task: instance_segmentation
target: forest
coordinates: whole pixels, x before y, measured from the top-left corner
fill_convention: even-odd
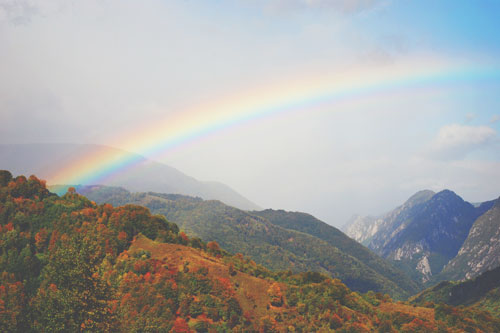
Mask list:
[[[339,280],[316,272],[270,271],[242,254],[226,252],[216,241],[206,242],[196,237],[191,237],[161,215],[154,215],[145,207],[134,205],[115,207],[109,204],[97,205],[71,188],[62,196],[51,193],[44,182],[36,177],[14,176],[8,171],[0,171],[0,332],[228,332],[305,332],[324,331],[349,332],[500,332],[500,319],[479,307],[453,306],[429,301],[419,305],[393,301],[389,295],[371,291],[364,293],[352,291]]]

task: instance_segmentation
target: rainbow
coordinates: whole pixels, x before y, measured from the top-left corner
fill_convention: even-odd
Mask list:
[[[358,102],[371,97],[387,96],[391,97],[414,89],[433,89],[477,81],[500,78],[500,67],[438,61],[424,61],[420,60],[397,65],[391,65],[381,69],[362,69],[312,76],[303,75],[296,79],[260,87],[254,87],[224,99],[178,112],[164,119],[155,119],[154,123],[138,126],[132,134],[128,133],[118,136],[109,146],[122,147],[148,158],[153,158],[220,131],[247,123],[294,112],[304,112],[326,106],[330,112],[335,112],[334,107],[342,103]],[[108,150],[96,149],[64,166],[48,179],[49,184],[99,184],[115,174],[123,171],[143,161],[143,156],[119,153],[109,155]]]

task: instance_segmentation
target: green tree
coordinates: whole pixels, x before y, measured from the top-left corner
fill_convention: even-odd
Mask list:
[[[35,319],[35,330],[42,331],[109,331],[113,324],[113,315],[110,310],[108,302],[111,298],[111,289],[98,274],[98,270],[103,258],[103,251],[90,229],[90,232],[77,232],[70,238],[63,235],[59,243],[51,254],[49,264],[43,269],[43,282],[34,301]]]
[[[0,187],[2,187],[7,186],[9,182],[13,179],[12,175],[9,171],[5,170],[0,170]]]

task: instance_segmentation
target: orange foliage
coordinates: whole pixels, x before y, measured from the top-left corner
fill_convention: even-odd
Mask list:
[[[51,237],[49,243],[49,249],[51,252],[54,248],[57,241],[59,237],[59,234],[57,230],[54,230],[51,235]]]
[[[331,316],[330,321],[330,327],[335,329],[340,328],[343,324],[343,320],[335,313]]]
[[[171,332],[177,333],[181,333],[188,332],[186,333],[192,332],[189,327],[187,323],[183,318],[179,317],[178,316],[174,322],[173,329],[172,327]]]
[[[435,332],[437,329],[435,325],[431,323],[426,321],[422,321],[421,319],[417,318],[413,319],[410,323],[403,324],[401,327],[401,332],[411,332],[428,333]]]
[[[218,252],[220,251],[220,247],[218,243],[215,241],[211,241],[207,243],[207,248],[212,251],[214,252]]]
[[[189,240],[188,236],[183,232],[181,231],[179,234],[179,235],[183,241],[183,242],[187,243]]]
[[[283,295],[280,287],[278,283],[277,284],[276,282],[271,285],[267,291],[267,292],[271,299],[271,305],[278,307],[281,307],[283,304]]]
[[[37,249],[39,251],[43,249],[47,240],[48,236],[47,230],[44,228],[42,228],[35,236],[35,245]]]
[[[120,231],[118,234],[118,239],[123,241],[124,240],[128,239],[127,238],[127,233],[123,231]]]
[[[218,277],[218,280],[220,284],[224,289],[228,290],[228,291],[232,289],[232,286],[230,280],[227,278],[222,277]]]
[[[50,196],[46,201],[42,192],[34,193],[30,186],[22,185],[29,190],[15,188],[20,184],[24,184],[27,180],[19,177],[8,185],[19,193],[9,197],[16,211],[28,216],[56,205],[63,205],[58,216],[54,217],[52,208],[40,225],[46,226],[33,235],[35,230],[17,227],[25,231],[12,234],[25,244],[34,244],[38,254],[47,254],[48,260],[57,259],[58,249],[71,245],[72,237],[76,234],[89,242],[97,260],[91,280],[104,282],[113,287],[112,295],[106,301],[110,306],[106,311],[113,314],[125,329],[137,331],[153,330],[164,331],[171,326],[171,332],[192,332],[190,326],[199,331],[227,330],[268,332],[294,330],[305,332],[339,330],[354,332],[368,332],[372,331],[433,332],[445,326],[457,331],[468,326],[478,331],[477,319],[463,316],[461,310],[451,307],[442,310],[446,319],[435,320],[435,310],[393,302],[386,298],[378,305],[359,301],[363,298],[353,293],[338,280],[328,279],[321,283],[297,282],[285,282],[290,273],[278,280],[270,273],[262,274],[264,269],[240,253],[228,257],[216,241],[207,242],[206,251],[201,250],[204,246],[195,247],[193,239],[189,247],[189,237],[183,232],[177,233],[177,229],[167,229],[146,208],[130,205],[114,208],[110,205],[92,206],[72,188],[68,189],[69,195],[59,198]],[[2,329],[6,317],[15,324],[21,310],[32,303],[23,294],[23,285],[19,282],[11,283],[0,275],[0,330],[12,332],[16,329]],[[42,300],[46,295],[64,297],[66,285],[54,279],[43,282],[37,291]],[[91,330],[96,327],[93,321],[78,322],[76,330]],[[0,233],[14,230],[13,221],[0,227]],[[2,221],[9,221],[15,217],[8,215]],[[168,232],[169,238],[157,237]],[[184,264],[189,268],[180,273]],[[135,239],[129,245],[127,239]],[[461,327],[454,323],[459,319]],[[3,233],[0,239],[8,238]],[[30,182],[37,181],[30,176]],[[376,295],[381,301],[382,295]]]

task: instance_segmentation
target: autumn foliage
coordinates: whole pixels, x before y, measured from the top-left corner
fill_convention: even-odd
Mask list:
[[[0,332],[92,331],[145,332],[224,332],[229,331],[270,332],[302,332],[325,331],[352,332],[415,332],[500,331],[500,321],[489,314],[473,308],[457,308],[441,305],[418,307],[393,302],[388,296],[374,293],[360,294],[349,290],[341,281],[316,273],[271,272],[240,254],[230,255],[215,242],[204,243],[201,239],[187,235],[163,217],[153,215],[144,207],[130,205],[115,207],[108,204],[98,206],[72,189],[62,198],[49,192],[42,181],[33,176],[13,178],[7,171],[0,171]]]

